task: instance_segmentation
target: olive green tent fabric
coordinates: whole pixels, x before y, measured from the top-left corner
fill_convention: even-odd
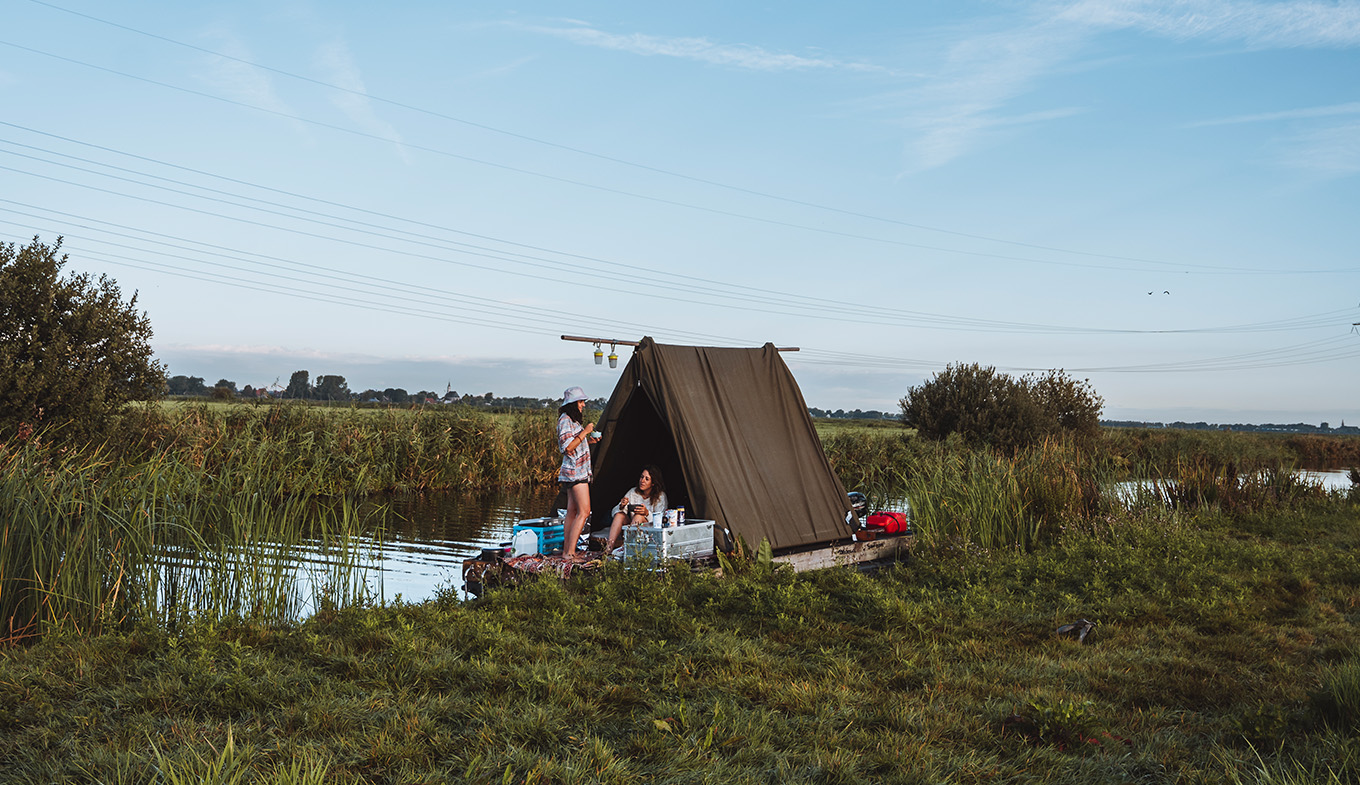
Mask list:
[[[848,499],[843,487],[830,467],[800,391],[778,350],[771,344],[752,349],[662,345],[644,337],[625,368],[598,424],[604,433],[597,452],[592,497],[593,527],[606,526],[622,495],[635,484],[644,465],[658,466],[672,507],[685,506],[687,518],[712,519],[717,523],[720,547],[729,547],[724,530],[754,546],[766,538],[776,550],[841,540],[850,536]]]

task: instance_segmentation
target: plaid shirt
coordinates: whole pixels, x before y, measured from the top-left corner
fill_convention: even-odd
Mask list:
[[[557,431],[559,452],[564,455],[558,477],[559,481],[573,482],[592,479],[592,470],[588,439],[582,438],[573,452],[567,453],[567,445],[577,435],[585,429],[566,414],[560,414]]]

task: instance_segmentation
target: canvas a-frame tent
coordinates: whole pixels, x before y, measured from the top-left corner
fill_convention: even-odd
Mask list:
[[[598,426],[604,432],[595,459],[595,477],[591,491],[594,528],[606,527],[623,494],[635,485],[642,466],[653,464],[660,468],[671,507],[685,506],[687,519],[713,519],[720,549],[730,549],[729,533],[754,546],[767,539],[777,552],[851,538],[850,507],[845,490],[831,468],[795,380],[773,343],[750,349],[663,345],[645,337],[636,347],[611,396]]]

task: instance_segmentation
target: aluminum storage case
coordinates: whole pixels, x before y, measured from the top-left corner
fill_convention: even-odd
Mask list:
[[[698,559],[711,557],[714,553],[714,520],[688,519],[684,525],[672,527],[642,526],[625,526],[623,532],[624,559],[649,558],[653,560],[670,559]]]

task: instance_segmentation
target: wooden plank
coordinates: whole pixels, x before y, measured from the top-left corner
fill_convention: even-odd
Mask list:
[[[776,563],[790,564],[797,572],[890,559],[904,558],[915,538],[908,536],[902,537],[887,537],[871,541],[847,543],[809,551],[782,555],[773,558]]]

